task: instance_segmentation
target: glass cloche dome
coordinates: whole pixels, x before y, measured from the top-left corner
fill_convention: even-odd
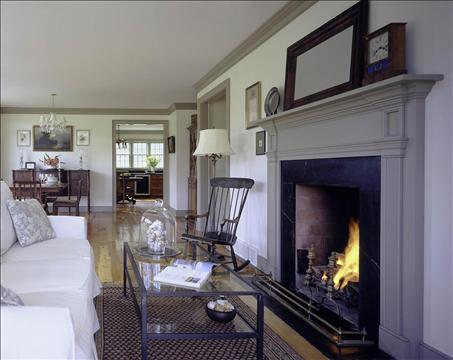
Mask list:
[[[141,255],[156,256],[173,256],[177,254],[178,250],[176,244],[176,221],[174,217],[166,208],[158,206],[153,206],[153,207],[145,211],[141,217],[140,226],[139,248]]]

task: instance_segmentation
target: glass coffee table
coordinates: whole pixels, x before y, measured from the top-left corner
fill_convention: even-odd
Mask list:
[[[147,359],[148,345],[148,340],[213,339],[237,339],[246,338],[256,340],[256,359],[263,359],[263,337],[264,315],[263,294],[252,287],[233,271],[224,265],[217,266],[208,280],[201,288],[195,290],[164,284],[154,281],[154,276],[178,259],[186,259],[182,252],[178,257],[164,258],[154,258],[142,256],[133,244],[124,243],[123,264],[123,291],[125,297],[130,294],[140,321],[141,331],[141,360]],[[230,299],[240,297],[244,300],[251,297],[256,301],[256,323],[241,313],[241,308],[236,305],[237,315],[231,322],[224,324],[218,323],[210,319],[204,311],[204,307],[208,301],[217,298],[222,295]],[[156,315],[159,310],[159,306],[171,309],[166,314],[167,319],[160,313]],[[197,261],[209,261],[205,253],[198,252]]]

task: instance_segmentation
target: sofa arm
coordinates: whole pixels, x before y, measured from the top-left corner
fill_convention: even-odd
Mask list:
[[[1,306],[1,359],[75,359],[75,341],[74,332],[69,310],[65,308],[29,306]]]
[[[87,239],[87,222],[84,217],[70,216],[48,216],[51,224],[56,233],[57,237],[62,238],[70,238]]]

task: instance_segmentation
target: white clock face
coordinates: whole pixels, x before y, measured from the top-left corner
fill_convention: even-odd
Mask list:
[[[389,41],[388,32],[385,32],[369,40],[369,63],[373,63],[380,60],[387,58],[389,55]]]

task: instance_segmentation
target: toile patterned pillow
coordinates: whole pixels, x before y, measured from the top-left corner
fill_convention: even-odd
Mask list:
[[[28,246],[34,243],[55,238],[56,234],[50,223],[46,213],[39,202],[35,199],[28,199],[24,201],[8,200],[7,205],[9,211],[12,219],[17,237],[19,242],[22,247]]]
[[[21,298],[11,290],[0,285],[1,289],[1,306],[24,306],[24,304]]]

